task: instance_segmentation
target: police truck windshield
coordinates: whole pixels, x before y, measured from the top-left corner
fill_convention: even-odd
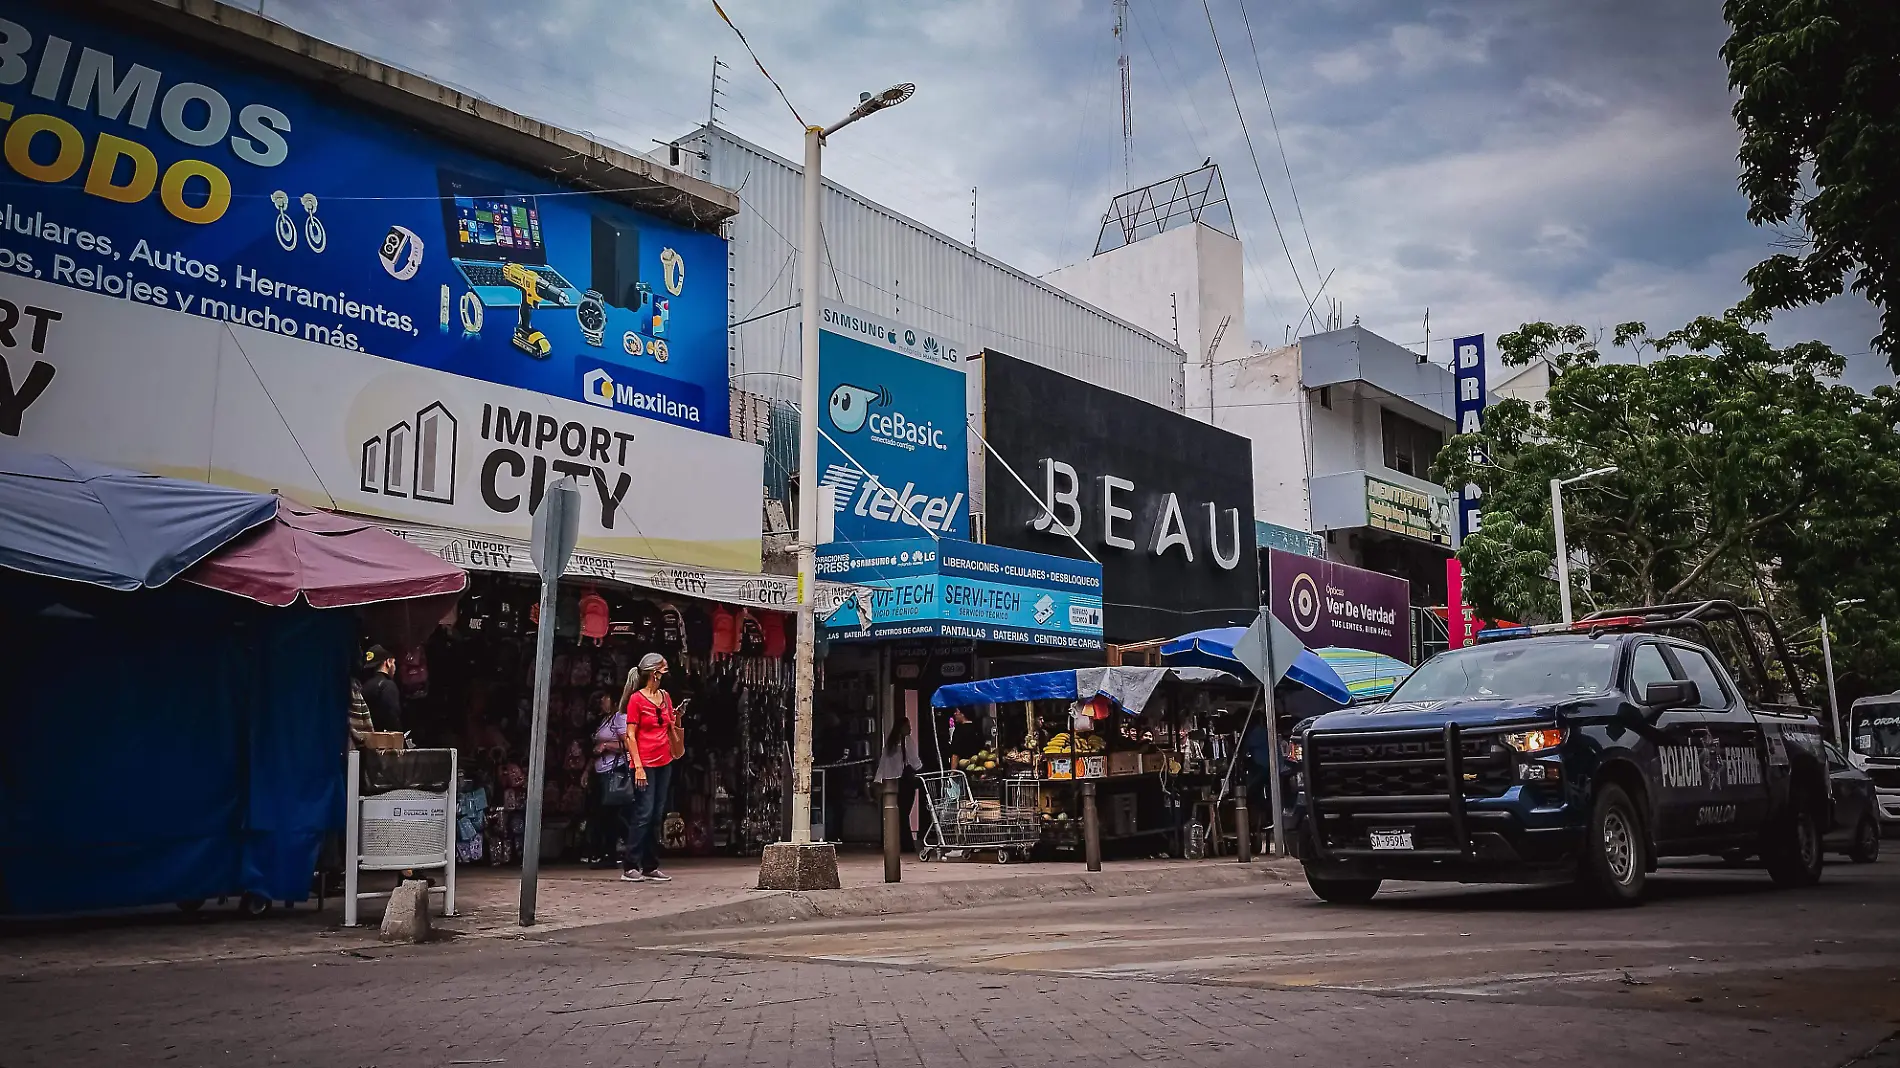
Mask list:
[[[1893,758],[1900,758],[1900,703],[1869,705],[1853,709],[1850,735],[1853,751],[1863,756]]]
[[[1393,692],[1391,702],[1595,695],[1612,689],[1616,666],[1616,644],[1584,637],[1503,641],[1441,654],[1420,667]]]

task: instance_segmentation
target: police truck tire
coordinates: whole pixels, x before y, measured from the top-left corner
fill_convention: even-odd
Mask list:
[[[1777,886],[1788,888],[1811,886],[1820,880],[1824,858],[1821,832],[1814,806],[1806,797],[1797,795],[1792,801],[1791,810],[1774,822],[1764,855],[1768,872]]]
[[[1857,829],[1853,843],[1849,851],[1849,858],[1855,863],[1867,864],[1877,862],[1879,858],[1881,835],[1877,820],[1871,815],[1865,815]]]
[[[1579,863],[1578,884],[1591,901],[1598,904],[1622,907],[1638,904],[1642,897],[1648,869],[1648,845],[1643,823],[1636,806],[1622,786],[1610,782],[1599,789],[1594,800]]]
[[[1315,876],[1311,869],[1306,869],[1306,878],[1310,888],[1321,900],[1334,904],[1364,904],[1370,902],[1379,890],[1382,881],[1378,879],[1332,879]]]

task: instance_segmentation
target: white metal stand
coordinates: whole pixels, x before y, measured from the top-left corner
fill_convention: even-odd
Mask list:
[[[361,794],[361,754],[353,749],[347,756],[346,833],[344,864],[344,927],[359,927],[359,906],[362,901],[388,900],[390,892],[359,893],[361,871],[444,870],[444,886],[430,887],[430,894],[444,894],[444,916],[456,916],[456,836],[459,776],[459,753],[449,748],[449,773],[446,793],[411,790],[399,790],[366,798]],[[364,828],[366,806],[374,809],[369,818],[382,832],[365,849]],[[431,826],[442,829],[439,850]]]

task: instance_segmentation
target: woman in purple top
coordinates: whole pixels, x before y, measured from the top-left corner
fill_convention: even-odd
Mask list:
[[[587,791],[587,863],[591,868],[600,869],[616,866],[619,841],[627,832],[627,822],[631,814],[631,806],[626,804],[606,804],[601,794],[608,773],[626,771],[629,765],[626,733],[627,727],[624,709],[618,708],[611,693],[603,691],[596,696],[597,727],[593,739],[591,778]]]

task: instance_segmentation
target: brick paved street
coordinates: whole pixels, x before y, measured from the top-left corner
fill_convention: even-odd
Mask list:
[[[1819,889],[1774,893],[1758,873],[1667,873],[1658,900],[1639,910],[1580,913],[1541,892],[1399,887],[1391,901],[1348,910],[1318,906],[1297,887],[1164,894],[1038,906],[1017,904],[900,917],[774,924],[748,930],[672,934],[672,947],[640,949],[653,931],[628,924],[562,931],[543,939],[467,938],[425,947],[363,947],[256,960],[84,968],[13,975],[0,998],[0,1068],[88,1065],[555,1066],[664,1065],[1327,1065],[1702,1065],[1830,1068],[1848,1063],[1896,1030],[1894,863],[1834,868]],[[1593,968],[1575,967],[1550,947],[1575,947]]]
[[[484,942],[349,956],[109,970],[7,985],[0,1065],[430,1065],[1035,1065],[1057,1063],[1142,1064],[1513,1065],[1546,1061],[1580,1065],[1834,1065],[1874,1043],[1885,1031],[1867,1026],[1822,1029],[1797,1022],[1375,997],[1340,993],[1299,993],[1154,982],[605,951],[601,945]]]

